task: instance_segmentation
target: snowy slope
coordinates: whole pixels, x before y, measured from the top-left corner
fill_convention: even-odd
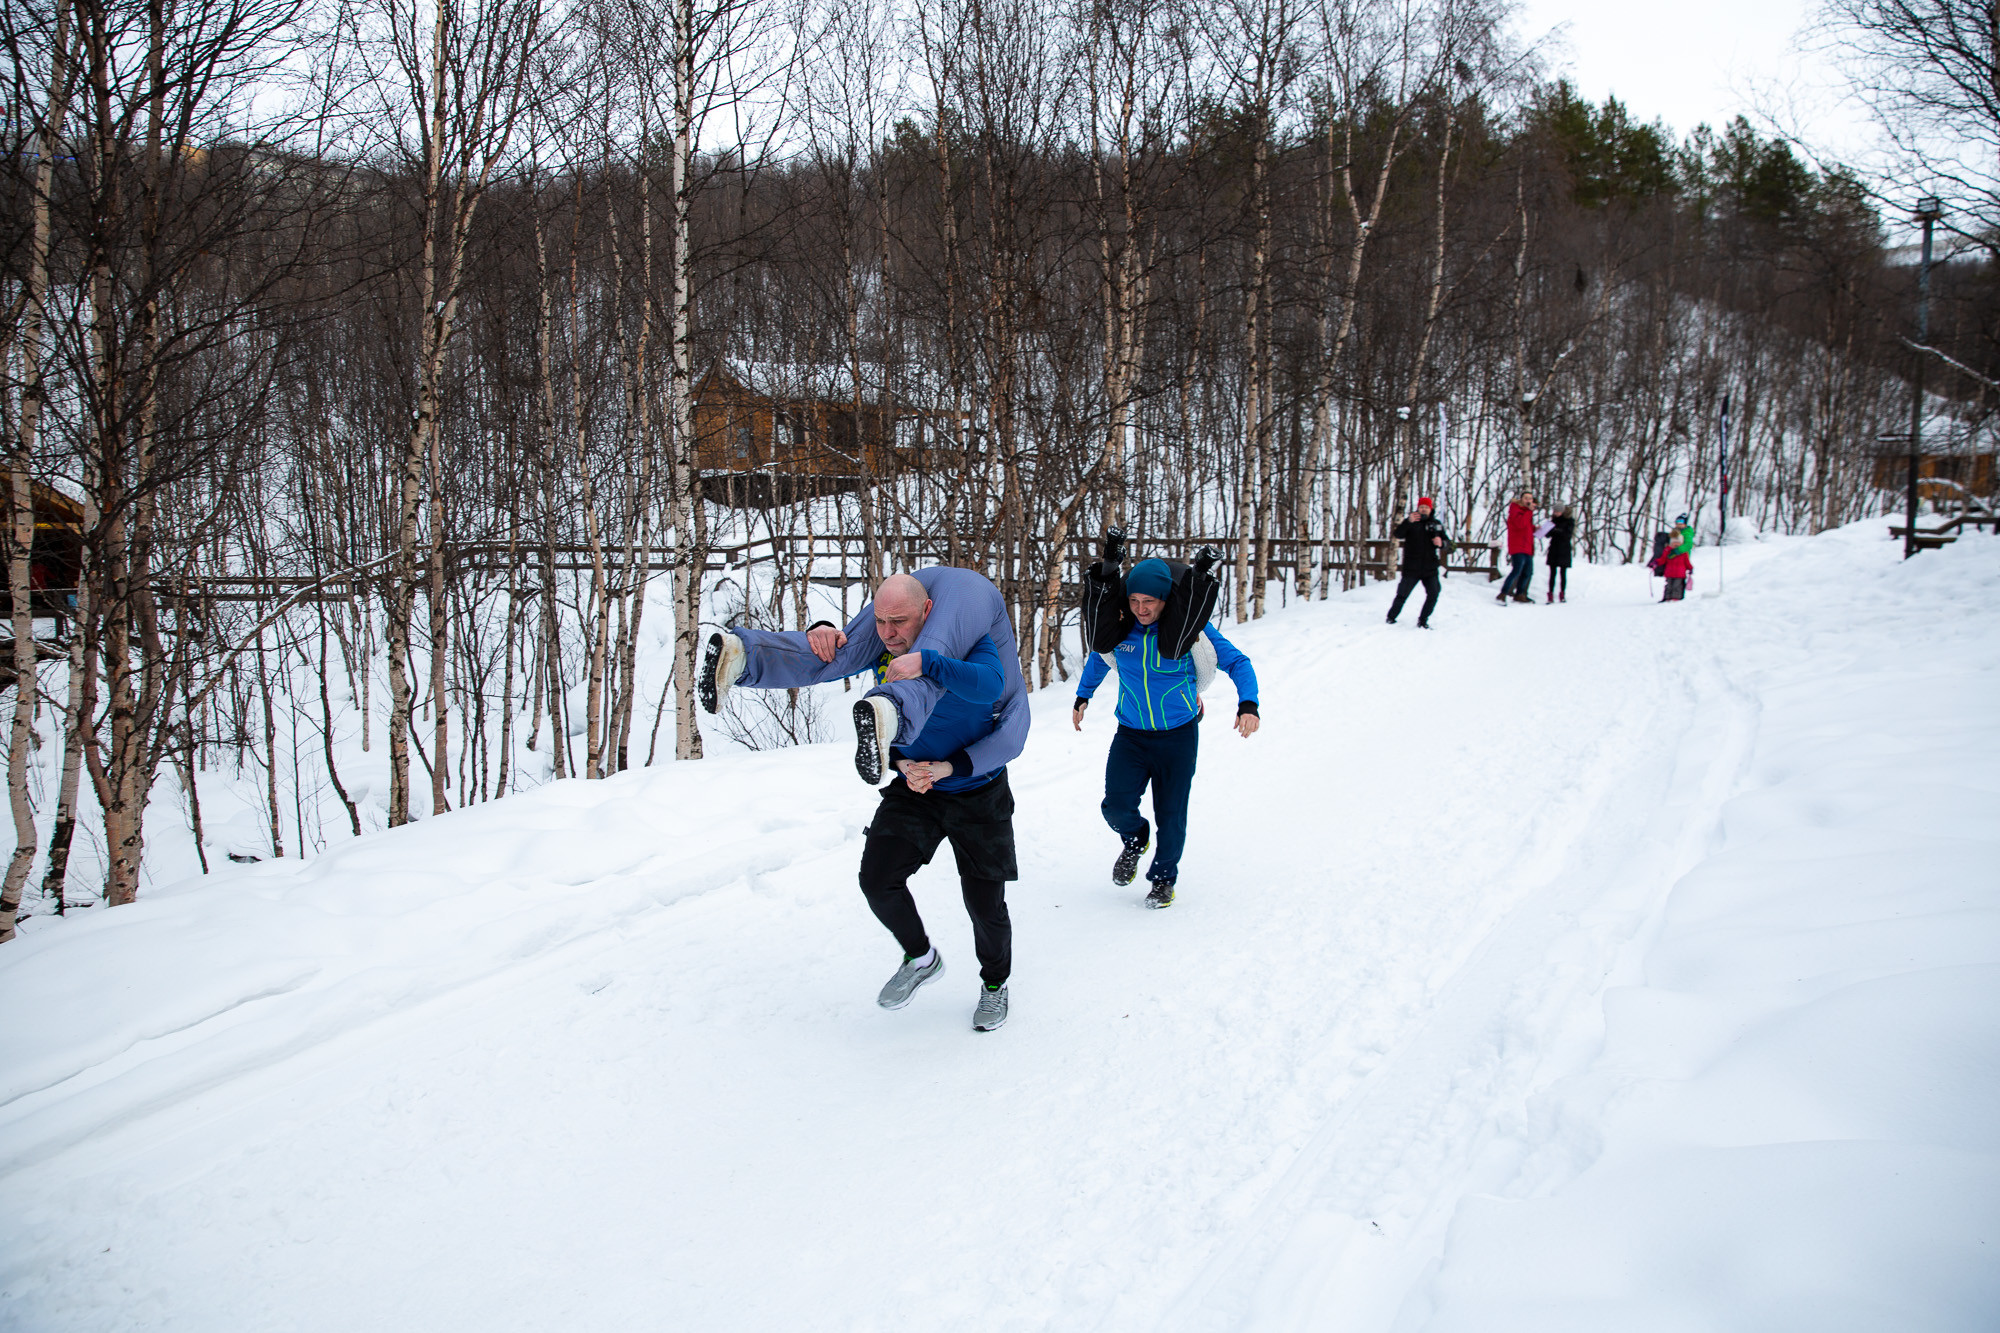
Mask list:
[[[1381,625],[1381,586],[1226,631],[1256,660],[1267,726],[1249,742],[1226,732],[1227,684],[1213,698],[1178,904],[1154,914],[1106,881],[1115,842],[1096,813],[1109,718],[1070,730],[1067,691],[1046,691],[1015,779],[1021,852],[1011,1024],[991,1036],[967,1030],[977,973],[947,856],[916,881],[949,972],[896,1014],[871,1003],[897,956],[853,883],[871,800],[839,743],[558,784],[339,848],[313,862],[243,866],[23,938],[0,958],[0,1327],[32,1329],[1106,1328],[1976,1328],[2000,1303],[1993,1131],[2000,875],[1994,872],[2000,541],[1968,542],[1904,566],[1874,525],[1730,550],[1726,596],[1653,607],[1642,569],[1579,569],[1567,607],[1495,607],[1485,584],[1450,580],[1436,633]]]

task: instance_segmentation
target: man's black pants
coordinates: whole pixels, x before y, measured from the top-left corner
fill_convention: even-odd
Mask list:
[[[1388,614],[1388,620],[1393,621],[1398,617],[1412,591],[1420,582],[1426,591],[1426,596],[1419,614],[1419,624],[1426,624],[1437,603],[1440,592],[1440,580],[1435,570],[1425,573],[1405,569],[1402,573],[1397,591]]]
[[[1011,970],[1011,924],[1004,896],[1006,881],[1018,878],[1012,820],[1014,805],[1005,771],[990,782],[971,791],[914,793],[900,775],[887,787],[866,835],[859,879],[872,911],[897,940],[906,955],[917,958],[929,950],[930,942],[908,885],[909,876],[928,863],[943,840],[951,840],[984,983],[1004,985]]]

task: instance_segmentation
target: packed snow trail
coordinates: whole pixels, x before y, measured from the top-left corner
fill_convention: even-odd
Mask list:
[[[1905,567],[1870,524],[1756,555],[1750,595],[1701,608],[1687,624],[1680,655],[1707,684],[1668,792],[1640,826],[1594,828],[1562,884],[1496,930],[1394,1065],[1327,1125],[1253,1227],[1243,1228],[1187,1294],[1172,1328],[1557,1333],[1561,1331],[1989,1329],[2000,1304],[2000,1010],[2000,760],[2000,624],[2000,543],[1973,543]],[[1397,1118],[1439,1128],[1463,1167],[1443,1191],[1408,1188],[1409,1128]]]
[[[2000,541],[1977,539],[1903,563],[1866,524],[1773,558],[1755,582],[1757,597],[1714,609],[1695,644],[1758,702],[1758,730],[1742,784],[1721,809],[1708,855],[1671,889],[1652,930],[1622,957],[1594,1013],[1597,1056],[1532,1100],[1511,1137],[1513,1166],[1458,1206],[1436,1267],[1405,1299],[1394,1327],[1446,1333],[1564,1333],[1607,1328],[1745,1333],[1992,1329],[2000,1306],[2000,966]]]
[[[0,1325],[36,1330],[766,1328],[1379,1328],[1435,1318],[1477,1328],[1488,1261],[1463,1198],[1585,1171],[1602,1106],[1580,1095],[1603,1037],[1606,981],[1643,954],[1676,881],[1713,849],[1752,752],[1761,700],[1704,654],[1714,633],[1803,658],[1802,630],[1839,640],[1825,594],[1777,606],[1750,565],[1786,559],[1829,581],[1862,544],[1839,535],[1731,554],[1729,598],[1652,607],[1643,569],[1577,569],[1566,607],[1495,607],[1487,585],[1449,579],[1434,633],[1382,625],[1383,586],[1226,629],[1257,664],[1266,726],[1248,742],[1227,732],[1228,688],[1212,692],[1178,902],[1160,913],[1107,882],[1117,843],[1097,814],[1109,716],[1070,730],[1068,690],[1043,691],[1026,755],[1013,767],[1022,876],[1009,895],[1016,931],[1012,1019],[999,1034],[969,1031],[977,973],[948,855],[914,881],[948,973],[894,1014],[872,1003],[898,956],[855,888],[860,832],[873,806],[841,743],[570,782],[367,840],[308,863],[236,869],[22,940],[0,962],[0,1187]]]

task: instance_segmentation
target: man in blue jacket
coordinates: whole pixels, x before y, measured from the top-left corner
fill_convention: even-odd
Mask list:
[[[890,577],[846,632],[827,624],[791,632],[732,631],[712,639],[702,681],[704,703],[713,713],[731,687],[794,688],[869,669],[876,685],[857,705],[858,766],[867,777],[869,759],[893,774],[866,834],[859,879],[872,911],[903,947],[904,960],[877,998],[882,1008],[901,1008],[945,967],[919,915],[907,882],[948,837],[952,844],[984,983],[974,1014],[974,1028],[988,1032],[1005,1023],[1011,962],[1011,925],[1005,901],[1005,882],[1017,877],[1011,794],[1005,767],[1023,748],[1030,721],[1013,631],[996,587],[973,571],[938,568]]]
[[[1234,729],[1246,739],[1259,729],[1258,687],[1250,659],[1208,625],[1190,653],[1179,659],[1162,658],[1158,643],[1158,622],[1174,579],[1164,561],[1141,560],[1124,578],[1136,626],[1110,655],[1093,655],[1082,670],[1072,723],[1079,732],[1089,701],[1112,667],[1104,659],[1113,658],[1118,676],[1117,728],[1107,760],[1103,816],[1124,843],[1113,867],[1113,883],[1130,885],[1152,830],[1139,812],[1139,800],[1150,782],[1159,843],[1146,877],[1151,885],[1146,905],[1161,909],[1173,903],[1185,836],[1190,789],[1196,766],[1201,687],[1217,668],[1229,674],[1240,696]]]
[[[1005,750],[1004,756],[986,761],[984,771],[999,767],[1022,751],[1029,723],[1012,619],[997,586],[976,571],[939,565],[885,580],[874,599],[842,631],[824,622],[807,631],[763,631],[742,627],[712,635],[696,688],[705,711],[716,713],[733,686],[769,689],[798,688],[841,679],[875,667],[888,647],[899,653],[929,649],[963,661],[981,637],[991,637],[1009,669],[1004,718],[995,734],[972,749],[976,759]],[[923,729],[944,688],[925,677],[892,679],[878,681],[854,706],[857,773],[871,785],[878,785],[889,772],[889,752],[898,741],[914,739]]]

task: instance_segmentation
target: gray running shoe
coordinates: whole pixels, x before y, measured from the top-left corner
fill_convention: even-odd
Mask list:
[[[1005,1023],[1008,1013],[1008,992],[1005,984],[997,987],[983,987],[975,1009],[973,1026],[976,1031],[994,1031]]]
[[[1145,900],[1147,907],[1154,909],[1162,909],[1171,905],[1175,899],[1176,880],[1163,880],[1154,882]]]
[[[928,966],[918,967],[913,960],[907,958],[882,989],[878,997],[878,1005],[886,1009],[898,1009],[907,1005],[918,988],[932,980],[943,972],[944,964],[941,953],[934,950],[932,962]]]

